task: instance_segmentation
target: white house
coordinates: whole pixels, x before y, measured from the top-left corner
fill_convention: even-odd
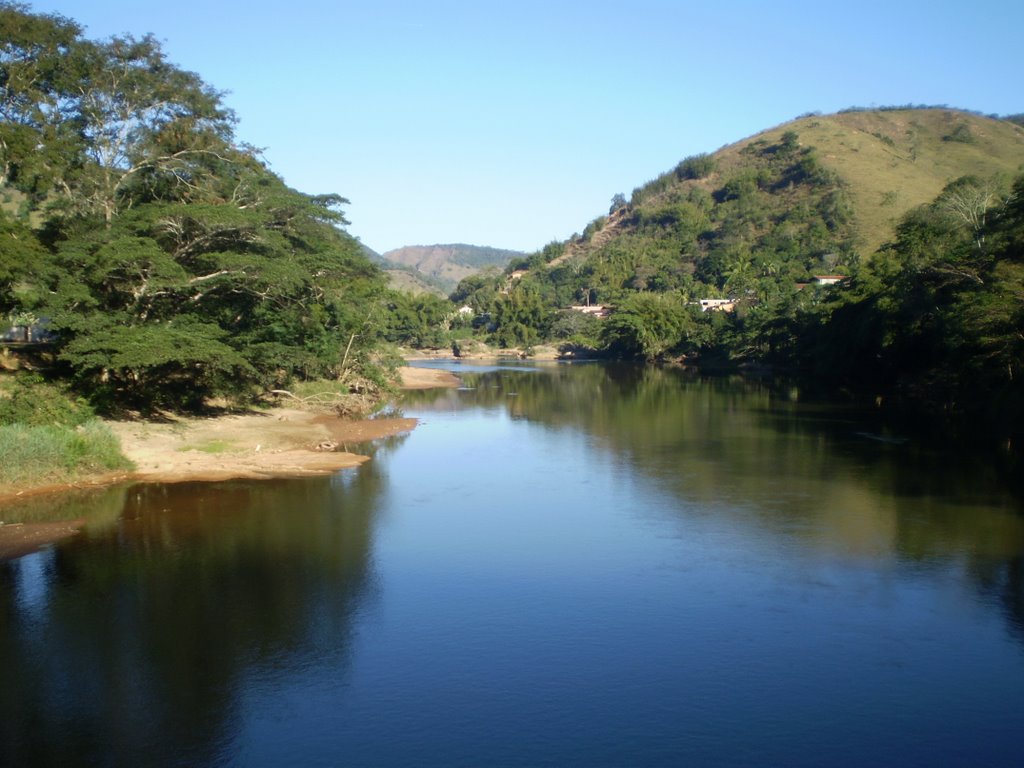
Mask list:
[[[606,318],[610,313],[610,308],[604,305],[574,305],[569,307],[570,310],[594,316],[600,318]]]
[[[814,283],[820,285],[833,285],[847,279],[847,276],[841,275],[814,275],[812,278]]]
[[[702,312],[711,311],[717,311],[732,312],[735,308],[735,300],[729,299],[708,298],[699,300]]]

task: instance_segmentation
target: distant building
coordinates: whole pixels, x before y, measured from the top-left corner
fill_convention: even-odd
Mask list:
[[[569,307],[570,310],[593,316],[600,318],[606,318],[610,313],[610,307],[603,305],[574,305]]]
[[[699,300],[702,312],[711,311],[733,312],[735,308],[735,299],[726,299],[709,298]]]
[[[16,326],[11,326],[5,329],[0,335],[0,342],[9,343],[27,343],[30,341],[29,332],[29,326],[20,325]]]
[[[13,345],[52,344],[56,339],[56,334],[49,330],[49,321],[44,318],[30,324],[22,324],[9,326],[5,328],[0,327],[0,344]]]
[[[814,275],[812,278],[813,282],[818,285],[830,285],[835,284],[847,279],[847,276],[841,275]]]

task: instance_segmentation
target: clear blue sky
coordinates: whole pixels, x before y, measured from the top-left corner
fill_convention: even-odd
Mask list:
[[[185,0],[157,3],[135,0],[52,0],[30,3],[36,12],[58,12],[83,24],[88,38],[153,32],[172,61],[222,90],[239,117],[238,138],[265,149],[265,159],[289,185],[308,193],[337,192],[348,198],[349,231],[380,253],[402,245],[462,242],[530,251],[578,231],[607,209],[613,194],[631,190],[691,154],[710,151],[810,111],[832,112],[852,105],[941,104],[997,114],[1024,113],[1024,67],[1020,54],[1024,1],[1004,0],[829,3],[726,0],[720,2],[473,0],[294,0],[290,2]]]

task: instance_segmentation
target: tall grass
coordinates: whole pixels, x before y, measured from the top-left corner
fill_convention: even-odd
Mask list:
[[[119,440],[107,426],[96,418],[76,427],[43,425],[35,426],[16,423],[0,426],[0,487],[68,481],[86,474],[132,468],[131,463],[121,453]]]

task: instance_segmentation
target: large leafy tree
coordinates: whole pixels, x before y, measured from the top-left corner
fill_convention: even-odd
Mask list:
[[[1020,202],[1024,189],[1024,178],[1018,180],[1010,193],[992,181],[964,178],[951,183],[934,202],[909,212],[897,227],[897,238],[860,271],[851,283],[830,293],[830,299],[802,313],[792,325],[806,367],[817,379],[886,395],[896,395],[931,408],[962,413],[979,413],[991,408],[999,409],[999,429],[1024,430],[1024,393],[1019,372],[1024,355],[1024,207]]]
[[[232,113],[221,104],[221,96],[195,75],[170,64],[152,35],[138,40],[130,37],[112,39],[104,43],[82,42],[69,64],[79,73],[73,118],[81,131],[86,161],[64,189],[70,209],[83,214],[100,214],[108,224],[118,211],[156,195],[189,198],[202,188],[202,176],[211,169],[204,155],[222,156],[231,137]]]
[[[452,303],[448,300],[426,293],[416,295],[394,291],[390,291],[388,296],[384,337],[389,341],[418,348],[439,348],[445,346],[450,342],[449,331],[454,321],[458,316]]]
[[[707,326],[698,319],[699,311],[686,303],[678,294],[639,293],[627,297],[605,322],[602,335],[603,343],[609,351],[621,357],[655,360],[674,352],[683,354],[694,351],[706,340]]]
[[[23,4],[0,4],[0,162],[0,182],[11,185],[37,202],[80,216],[100,215],[108,224],[118,212],[153,191],[154,174],[186,191],[194,182],[197,155],[219,151],[232,140],[233,114],[222,105],[221,95],[198,77],[169,63],[155,38],[115,37],[103,42],[81,39],[79,25],[59,15],[32,15]]]
[[[71,119],[73,103],[73,78],[69,62],[79,42],[80,27],[73,21],[57,15],[33,15],[21,4],[0,3],[0,189],[13,190],[25,196],[26,204],[44,198],[57,182],[66,164],[66,158],[74,156],[80,146],[76,127]]]
[[[526,347],[535,343],[546,334],[551,318],[551,313],[544,305],[538,288],[530,279],[519,280],[507,293],[502,295],[495,301],[491,320],[493,325],[492,338],[498,345],[505,348]]]
[[[79,378],[116,399],[160,398],[170,403],[214,393],[280,385],[291,376],[345,376],[365,363],[377,298],[383,287],[378,271],[363,258],[356,242],[337,230],[339,197],[308,197],[287,188],[276,176],[242,158],[213,176],[203,202],[149,200],[126,211],[112,221],[60,242],[46,278],[49,287],[42,308],[63,340],[62,358],[73,366]],[[217,185],[232,188],[231,196],[217,196]]]
[[[31,15],[22,5],[0,5],[0,24],[12,32],[0,53],[0,104],[6,119],[0,138],[4,175],[0,181],[24,203],[0,228],[0,279],[13,289],[4,302],[48,317],[59,338],[58,354],[82,386],[112,402],[182,405],[212,394],[240,394],[279,384],[294,376],[352,377],[368,372],[383,279],[362,255],[357,242],[343,232],[342,197],[306,195],[291,189],[265,167],[254,150],[234,143],[232,115],[217,92],[195,75],[171,64],[154,38],[115,38],[100,42],[80,39],[77,25],[60,17]]]

